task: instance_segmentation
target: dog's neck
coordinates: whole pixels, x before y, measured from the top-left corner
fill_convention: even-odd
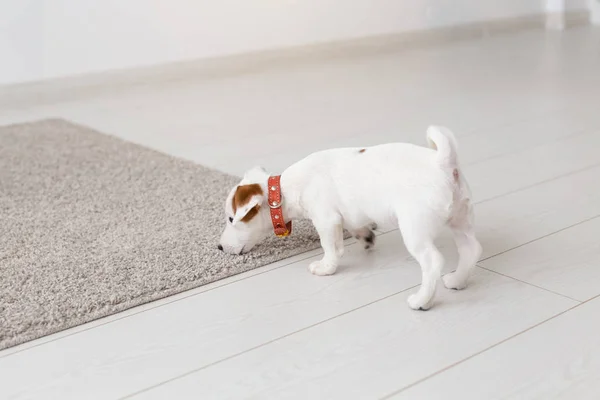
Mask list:
[[[302,189],[296,179],[285,170],[281,175],[280,185],[283,202],[282,207],[283,216],[286,223],[289,221],[302,218],[306,218],[305,212],[302,207],[301,195]]]

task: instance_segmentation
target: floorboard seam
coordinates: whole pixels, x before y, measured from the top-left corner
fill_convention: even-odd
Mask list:
[[[582,301],[573,298],[568,296],[551,290],[520,279],[514,277],[509,275],[504,274],[500,272],[478,265],[478,267],[489,272],[505,277],[509,278],[522,283],[529,286],[533,287],[561,297],[574,301],[578,303],[582,303]]]
[[[297,262],[303,261],[322,254],[322,249],[313,249],[295,256],[301,256],[313,251],[317,252],[297,260],[288,262],[280,266],[263,271],[254,273],[246,277],[242,277],[216,286],[212,288],[203,290],[197,293],[192,293],[186,296],[182,296],[169,301],[149,307],[143,307],[152,304],[152,302],[136,306],[145,308],[136,312],[132,312],[121,317],[117,317],[96,325],[54,338],[16,351],[10,352],[10,348],[3,350],[0,354],[0,359],[16,354],[65,338],[93,329],[133,316],[171,304],[221,288],[244,280],[286,267]],[[356,244],[356,242],[346,243],[346,247]],[[128,309],[124,311],[113,315],[118,315],[122,313],[127,313]],[[195,289],[190,289],[193,291],[201,288],[201,286]],[[8,354],[1,354],[6,350]],[[76,326],[70,329],[77,329]],[[104,318],[110,318],[110,315]],[[89,322],[94,324],[94,321]],[[157,300],[159,303],[161,300]],[[137,308],[135,307],[129,310]],[[38,339],[43,339],[43,337]]]
[[[431,378],[453,368],[458,365],[490,350],[517,337],[542,325],[583,305],[595,299],[600,298],[600,294],[585,301],[579,303],[540,322],[531,326],[492,345],[465,358],[449,365],[446,367],[412,383],[402,388],[388,394],[380,398],[380,400],[388,399],[410,388],[422,383]]]
[[[478,261],[483,262],[498,256],[514,250],[527,245],[559,233],[572,228],[579,225],[589,222],[600,217],[600,214],[595,216],[591,217],[578,222],[550,233],[544,235],[535,239],[533,239],[527,242],[511,248],[492,255],[486,257]]]
[[[125,396],[122,399],[130,398],[138,394],[142,393],[200,371],[207,368],[270,344],[335,319],[389,298],[420,286],[418,284],[408,288],[362,305],[351,310],[344,312],[298,330],[237,353],[217,361],[208,364],[190,371],[186,373]],[[383,398],[384,399],[388,397],[428,379],[436,374],[454,366],[496,346],[544,323],[560,315],[593,299],[589,299],[585,301],[581,301],[536,285],[521,280],[484,267],[478,264],[477,267],[487,271],[513,280],[534,288],[577,302],[574,306],[530,327],[511,336],[483,350],[433,374]],[[598,215],[541,237],[510,249],[488,257],[479,261],[487,260],[536,241],[600,217],[600,215]],[[395,231],[382,232],[382,235],[390,233]]]
[[[576,174],[582,172],[596,168],[600,167],[600,162],[578,169],[543,180],[540,181],[533,184],[524,186],[507,192],[484,199],[474,203],[475,205],[484,203],[509,195],[525,190],[533,188],[540,185]]]
[[[132,316],[152,310],[217,289],[257,276],[273,271],[310,258],[322,254],[322,250],[316,249],[310,251],[317,251],[315,254],[287,263],[275,268],[253,274],[203,291],[185,296],[151,307],[145,308],[139,311],[95,325],[91,327],[67,334],[16,351],[5,354],[0,354],[0,359],[7,357],[65,338],[102,326],[110,324]],[[590,221],[600,217],[600,215],[595,216],[578,222],[522,244],[505,250],[482,259],[477,262],[479,263],[508,252],[553,235],[576,226]],[[576,301],[580,301],[546,289],[497,272],[478,265],[482,269],[502,275],[529,285],[570,299]],[[377,231],[382,235],[390,234],[399,230],[397,228],[386,231]],[[356,242],[346,244],[346,247],[356,244]],[[307,254],[308,252],[299,254]]]
[[[163,385],[177,380],[213,366],[237,357],[249,352],[253,351],[286,338],[310,329],[356,311],[392,297],[396,296],[402,293],[415,288],[420,285],[414,285],[403,290],[386,296],[364,304],[360,306],[328,318],[305,327],[281,336],[226,357],[189,371],[185,373],[161,382],[119,398],[122,399],[127,399],[156,388]]]
[[[396,296],[420,286],[420,283],[402,290],[364,304],[360,306],[344,312],[325,319],[321,321],[273,339],[213,362],[189,371],[185,373],[122,397],[119,399],[128,399],[140,394],[177,380],[229,360],[240,356],[246,353],[254,351],[260,348],[294,335],[313,328],[317,326],[354,312],[390,298]],[[477,267],[492,273],[503,276],[510,279],[551,293],[579,303],[569,309],[571,309],[584,303],[553,292],[546,289],[535,286],[506,275],[498,274],[494,271],[488,270],[477,265]],[[504,340],[503,341],[528,330],[530,327]],[[566,310],[556,315],[559,315],[569,310]],[[541,323],[537,323],[534,327]]]

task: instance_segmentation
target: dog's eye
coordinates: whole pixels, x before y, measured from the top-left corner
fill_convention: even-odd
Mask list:
[[[233,217],[229,217],[228,219],[231,224],[233,221]]]

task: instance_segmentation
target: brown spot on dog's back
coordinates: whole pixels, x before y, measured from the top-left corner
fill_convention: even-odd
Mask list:
[[[454,169],[453,172],[453,176],[455,181],[458,182],[459,176],[458,170],[456,169]]]
[[[367,150],[364,148],[362,149],[361,150],[360,148],[359,153],[363,153]]]
[[[232,204],[233,212],[236,212],[238,208],[242,207],[248,203],[253,196],[258,195],[262,195],[263,191],[259,184],[252,184],[246,185],[238,186],[232,200]],[[258,214],[260,208],[261,207],[257,205],[250,210],[241,220],[243,222],[248,222]]]

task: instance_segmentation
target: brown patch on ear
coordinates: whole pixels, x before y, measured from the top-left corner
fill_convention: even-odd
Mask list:
[[[359,149],[359,153],[363,153],[367,150],[364,148],[360,150]]]
[[[232,199],[232,204],[233,212],[236,213],[237,209],[247,204],[254,195],[263,195],[263,191],[259,184],[250,184],[246,185],[238,186],[234,195]],[[257,205],[250,210],[241,220],[243,222],[249,222],[253,217],[257,215],[260,208],[261,207]]]

